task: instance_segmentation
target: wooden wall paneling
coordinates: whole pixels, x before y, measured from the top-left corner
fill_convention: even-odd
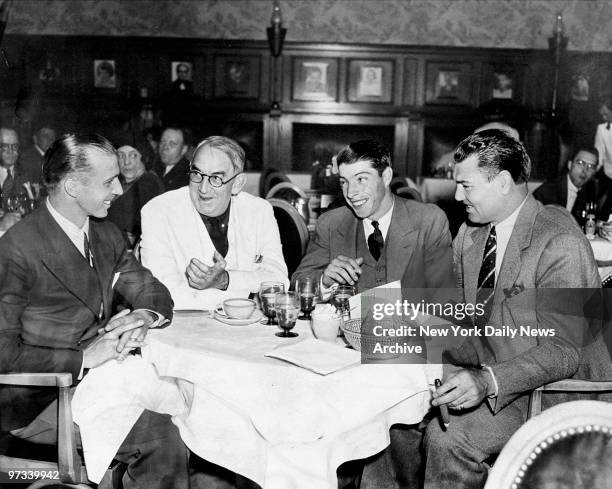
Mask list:
[[[402,96],[402,104],[406,106],[413,106],[417,105],[417,83],[419,72],[419,66],[418,59],[414,57],[403,57]],[[399,76],[399,69],[398,74]]]
[[[394,144],[393,153],[394,157],[392,161],[394,173],[400,176],[408,176],[408,157],[409,135],[410,124],[408,118],[403,117],[397,119],[395,125]]]
[[[408,142],[406,164],[406,175],[415,181],[423,174],[422,170],[423,152],[424,130],[425,125],[423,120],[419,118],[412,118],[409,120],[408,131]]]

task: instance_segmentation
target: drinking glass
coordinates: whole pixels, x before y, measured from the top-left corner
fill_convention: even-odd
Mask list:
[[[354,286],[346,285],[339,285],[333,292],[332,300],[337,312],[345,319],[350,319],[350,311],[349,298],[355,294],[355,290]]]
[[[296,292],[289,292],[276,294],[275,305],[276,313],[278,324],[283,331],[276,333],[276,336],[283,337],[296,337],[299,335],[290,330],[294,328],[300,309],[299,302],[299,298]]]
[[[311,312],[314,310],[318,293],[318,282],[311,277],[305,277],[298,280],[295,285],[295,290],[299,297],[300,301],[300,308],[303,313],[298,319],[303,320],[311,320]]]
[[[6,199],[6,208],[7,212],[14,213],[16,213],[20,211],[20,207],[21,203],[20,201],[20,197],[15,195],[16,196],[8,196]]]
[[[275,297],[277,293],[285,292],[284,284],[281,282],[261,282],[259,289],[259,297],[263,313],[267,318],[267,322],[262,323],[268,325],[277,325],[275,318],[276,314],[275,305]]]

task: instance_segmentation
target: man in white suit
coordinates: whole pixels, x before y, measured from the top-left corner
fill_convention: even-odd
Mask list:
[[[141,260],[170,291],[175,303],[175,309],[212,308],[225,298],[256,292],[261,281],[281,281],[288,284],[287,269],[283,257],[279,231],[271,205],[263,199],[241,192],[246,180],[243,172],[245,153],[235,141],[225,137],[213,136],[202,141],[196,148],[189,171],[189,185],[161,195],[151,200],[141,211],[142,223]]]

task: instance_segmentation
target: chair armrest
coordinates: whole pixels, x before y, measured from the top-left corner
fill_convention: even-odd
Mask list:
[[[564,380],[553,382],[539,387],[533,391],[530,396],[528,419],[541,413],[542,392],[612,392],[612,380],[593,380],[571,379],[564,379]]]
[[[0,384],[10,385],[31,386],[54,387],[68,387],[72,385],[72,373],[10,373],[8,374],[0,374]]]

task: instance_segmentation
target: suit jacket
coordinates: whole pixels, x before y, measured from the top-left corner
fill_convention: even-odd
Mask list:
[[[170,291],[177,309],[192,309],[213,308],[225,298],[257,291],[261,281],[280,281],[287,284],[287,268],[284,261],[278,228],[271,205],[263,199],[242,192],[232,197],[228,227],[228,252],[225,258],[229,275],[229,285],[227,291],[212,288],[203,290],[194,289],[189,286],[185,272],[191,258],[197,258],[208,265],[213,265],[214,245],[199,214],[191,202],[188,186],[156,197],[144,206],[141,212],[142,235],[141,248],[141,260]]]
[[[164,175],[165,167],[160,161],[159,166],[156,171],[162,180],[166,191],[174,190],[180,188],[189,184],[189,179],[188,175],[189,167],[189,162],[184,157],[166,174]]]
[[[95,270],[87,262],[43,205],[14,226],[0,240],[0,372],[70,372],[76,382],[82,363],[84,349],[96,338],[98,328],[103,327],[111,316],[113,292],[119,293],[130,302],[134,309],[145,308],[156,311],[168,318],[172,319],[172,301],[166,288],[127,251],[120,232],[112,223],[90,220],[90,240]],[[32,420],[54,396],[49,394],[49,389],[0,388],[0,430],[17,428]],[[104,306],[102,319],[99,316],[101,302]]]
[[[533,192],[533,197],[546,205],[550,204],[565,207],[567,202],[568,188],[567,173],[563,173],[555,181],[546,181]],[[579,212],[585,209],[585,204],[589,201],[595,201],[596,199],[594,186],[591,182],[587,182],[578,192],[571,213],[575,218],[579,218]]]
[[[14,176],[12,182],[8,183],[5,181],[1,187],[0,185],[0,203],[6,210],[6,199],[11,196],[16,196],[22,194],[26,194],[26,190],[23,184],[29,181],[26,174],[18,162],[14,167]]]
[[[529,195],[516,220],[495,285],[491,315],[487,324],[497,327],[506,326],[519,329],[521,325],[542,328],[554,328],[556,336],[520,336],[511,340],[508,336],[484,336],[465,343],[448,354],[453,362],[475,366],[485,363],[491,365],[499,386],[499,395],[490,405],[496,412],[522,396],[520,407],[527,409],[526,394],[543,384],[566,378],[597,379],[612,376],[610,357],[597,328],[598,313],[594,313],[595,318],[585,318],[589,300],[601,292],[600,279],[592,250],[587,240],[567,211],[558,207],[544,206]],[[478,276],[490,227],[463,224],[454,242],[454,259],[457,279],[466,303],[476,303]],[[553,403],[569,400],[567,395],[543,396]]]
[[[394,197],[394,206],[384,249],[386,256],[386,282],[401,280],[402,288],[434,288],[453,287],[451,237],[445,215],[437,206]],[[363,255],[364,261],[362,267],[376,267],[377,264],[369,252],[362,255],[358,254],[357,235],[362,224],[349,207],[341,207],[324,213],[318,220],[314,239],[310,241],[307,252],[293,276],[294,280],[306,275],[313,276],[318,280],[329,263],[339,255],[355,258]],[[361,275],[357,285],[360,292],[374,287],[378,284],[364,281]]]

